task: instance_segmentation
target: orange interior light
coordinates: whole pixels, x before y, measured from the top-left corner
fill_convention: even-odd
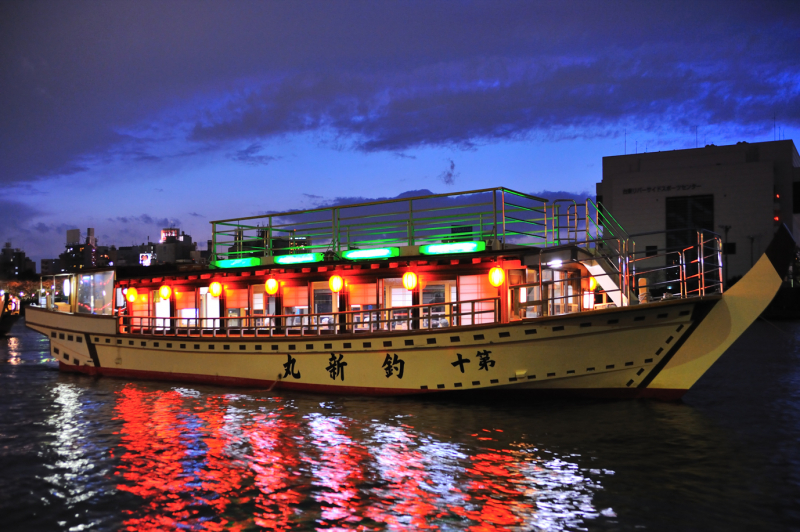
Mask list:
[[[589,287],[590,291],[594,291],[597,287],[598,284],[596,279],[594,277],[590,277],[589,280]]]
[[[505,273],[503,269],[499,267],[495,267],[490,270],[489,275],[489,281],[492,286],[497,287],[501,286],[505,280]]]
[[[271,278],[266,281],[265,285],[265,289],[267,294],[272,295],[276,294],[278,290],[279,286],[278,282],[275,278]]]
[[[131,287],[130,286],[127,290],[126,294],[126,298],[128,302],[133,303],[135,302],[138,296],[138,292],[135,288]]]
[[[335,275],[329,278],[329,286],[332,292],[337,293],[342,289],[344,283],[342,277],[338,275]]]
[[[209,286],[209,293],[214,297],[218,297],[221,295],[222,291],[222,285],[218,282],[214,281],[216,282],[212,282]]]
[[[171,297],[172,292],[171,288],[167,285],[162,285],[159,289],[159,294],[162,300],[167,300]]]
[[[417,275],[413,272],[407,272],[403,274],[402,281],[404,287],[408,290],[412,290],[416,287],[418,282]]]

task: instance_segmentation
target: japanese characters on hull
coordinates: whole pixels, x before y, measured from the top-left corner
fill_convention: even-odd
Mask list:
[[[324,362],[328,365],[324,368],[331,380],[344,382],[346,377],[345,368],[349,365],[345,358],[345,354],[332,352]],[[386,378],[395,377],[399,379],[404,379],[406,361],[396,353],[386,353],[380,368]],[[288,353],[286,361],[282,365],[284,371],[280,379],[301,379],[301,372],[297,358]],[[496,365],[496,361],[491,358],[492,351],[486,350],[478,350],[474,357],[478,364],[477,371],[488,371]],[[456,353],[457,360],[449,364],[458,369],[461,373],[465,373],[465,364],[472,364],[472,358],[465,357],[460,353]]]
[[[484,370],[488,372],[489,368],[495,366],[495,362],[490,356],[492,352],[487,350],[481,350],[483,351],[478,351],[476,355],[479,363],[478,370]],[[464,373],[464,364],[471,363],[471,359],[465,358],[459,353],[457,353],[457,361],[450,363],[454,367],[458,367],[461,373]]]

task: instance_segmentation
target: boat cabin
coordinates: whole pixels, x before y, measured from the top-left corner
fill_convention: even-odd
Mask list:
[[[143,335],[236,336],[382,335],[402,331],[469,327],[542,318],[645,303],[654,298],[689,297],[721,290],[721,243],[716,236],[697,232],[697,244],[690,248],[637,251],[629,235],[595,201],[549,200],[503,188],[495,188],[452,194],[439,194],[211,222],[213,235],[209,268],[178,270],[163,274],[118,275],[115,270],[95,271],[66,276],[50,287],[53,294],[59,287],[67,300],[58,307],[62,311],[118,317],[119,333]]]

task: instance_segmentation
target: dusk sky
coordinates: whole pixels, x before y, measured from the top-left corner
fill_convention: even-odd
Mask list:
[[[131,245],[158,238],[160,228],[176,224],[203,244],[210,236],[210,220],[313,207],[333,202],[392,197],[414,189],[442,193],[497,186],[533,193],[593,195],[605,155],[690,148],[700,145],[797,138],[800,127],[800,2],[691,1],[685,2],[335,2],[209,2],[205,1],[1,2],[0,13],[0,238],[24,249],[32,259],[55,258],[64,248],[66,229],[95,227],[101,245]]]

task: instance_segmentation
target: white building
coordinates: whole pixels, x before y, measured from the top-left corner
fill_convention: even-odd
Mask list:
[[[800,157],[792,140],[751,143],[743,142],[728,146],[707,146],[703,148],[603,157],[603,180],[597,184],[597,198],[630,234],[669,230],[668,234],[635,237],[637,249],[654,253],[687,245],[698,227],[718,233],[726,243],[724,257],[728,279],[743,275],[763,252],[780,224],[785,223],[797,238],[800,233]]]

